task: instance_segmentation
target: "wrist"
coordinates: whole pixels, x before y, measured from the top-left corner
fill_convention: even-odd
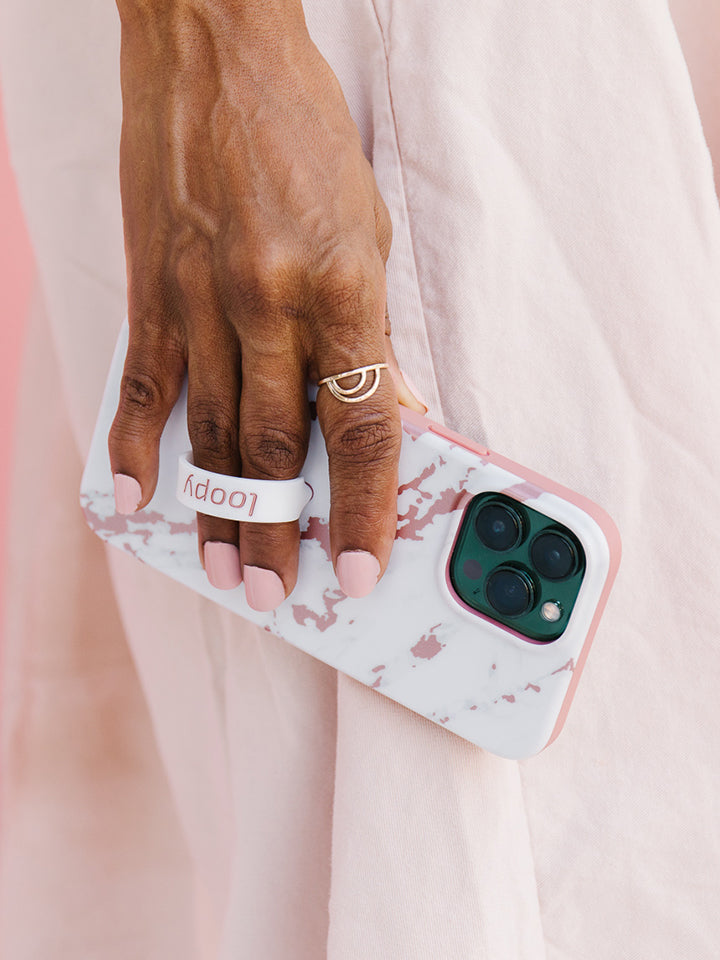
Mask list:
[[[135,25],[145,28],[187,16],[199,17],[212,23],[228,35],[247,40],[265,40],[280,39],[287,34],[306,33],[306,28],[302,0],[116,0],[116,5],[123,27],[131,28]]]

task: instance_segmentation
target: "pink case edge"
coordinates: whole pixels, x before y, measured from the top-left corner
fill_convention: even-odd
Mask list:
[[[598,524],[608,544],[609,564],[607,576],[582,648],[578,656],[571,680],[553,729],[549,738],[537,755],[549,746],[558,736],[562,730],[569,712],[581,676],[611,589],[617,574],[622,554],[622,545],[619,531],[614,521],[604,509],[587,497],[539,473],[470,440],[440,424],[403,406],[400,418],[411,425],[416,430],[433,432],[475,453],[487,460],[574,504],[586,513]]]

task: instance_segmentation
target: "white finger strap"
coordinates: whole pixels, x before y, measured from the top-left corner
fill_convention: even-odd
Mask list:
[[[312,488],[300,477],[289,480],[254,480],[210,472],[196,467],[192,461],[192,452],[188,451],[178,457],[178,478],[176,496],[181,503],[193,510],[207,515],[239,521],[260,523],[283,522],[297,520],[312,496]]]

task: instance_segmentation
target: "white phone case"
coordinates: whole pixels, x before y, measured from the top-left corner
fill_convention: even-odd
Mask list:
[[[620,538],[612,519],[593,502],[404,408],[396,541],[386,573],[368,598],[350,599],[341,592],[331,564],[328,533],[329,487],[325,448],[318,425],[314,421],[303,475],[314,494],[299,518],[302,532],[298,583],[292,593],[273,613],[257,613],[246,604],[243,586],[226,592],[211,586],[199,562],[194,512],[175,497],[179,458],[190,446],[186,423],[186,398],[181,396],[162,435],[158,487],[150,505],[132,516],[116,515],[106,439],[116,410],[127,343],[127,322],[119,338],[82,481],[81,502],[88,524],[103,539],[383,694],[462,737],[504,758],[521,759],[538,753],[559,734],[620,560]],[[583,546],[586,570],[564,634],[550,643],[535,643],[460,603],[450,583],[448,561],[465,508],[474,495],[486,491],[502,492],[570,528]]]

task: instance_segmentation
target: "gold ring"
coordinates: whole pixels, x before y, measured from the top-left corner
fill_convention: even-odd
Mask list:
[[[317,385],[327,384],[330,391],[338,400],[347,403],[356,403],[367,399],[375,393],[379,385],[381,370],[388,367],[388,363],[380,363],[363,366],[332,376],[321,379]],[[343,387],[337,382],[353,376],[359,376],[358,382],[351,387]],[[371,371],[373,375],[373,383],[362,392]]]

